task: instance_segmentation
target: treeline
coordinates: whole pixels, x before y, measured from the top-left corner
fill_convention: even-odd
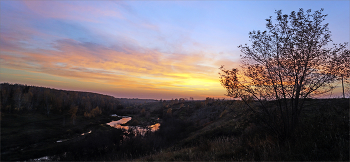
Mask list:
[[[79,115],[83,115],[86,117],[93,117],[99,114],[104,113],[112,113],[118,109],[120,109],[123,107],[117,99],[111,96],[104,95],[95,93],[60,90],[42,87],[31,86],[18,84],[1,83],[0,86],[0,108],[2,113],[16,113],[35,112],[44,113],[48,115],[48,117],[51,113],[64,114],[69,114],[73,117]]]

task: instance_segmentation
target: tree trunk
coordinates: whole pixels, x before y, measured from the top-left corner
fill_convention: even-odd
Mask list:
[[[343,77],[342,75],[342,86],[343,94],[343,98],[345,98],[344,88]]]

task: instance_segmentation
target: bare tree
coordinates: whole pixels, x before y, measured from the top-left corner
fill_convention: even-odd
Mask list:
[[[342,90],[343,98],[345,98],[344,82],[348,82],[347,79],[348,78],[350,77],[350,51],[349,51],[345,47],[341,48],[339,52],[343,54],[336,56],[338,61],[333,63],[336,68],[334,69],[336,69],[334,73],[338,78],[338,80],[341,80],[342,86]],[[345,46],[348,44],[344,44],[341,46]]]
[[[254,31],[249,33],[250,40],[252,44],[249,47],[247,44],[238,46],[243,54],[241,72],[238,69],[226,70],[222,65],[220,75],[220,81],[227,91],[228,96],[242,99],[253,112],[259,112],[265,116],[260,118],[270,131],[274,132],[281,141],[284,141],[291,136],[298,123],[300,115],[304,107],[304,99],[331,91],[335,87],[331,84],[336,80],[339,73],[339,68],[349,63],[338,58],[344,58],[344,60],[349,60],[348,49],[346,49],[346,44],[334,45],[334,47],[327,47],[327,43],[332,41],[328,25],[322,23],[327,15],[322,14],[323,9],[311,13],[311,9],[305,12],[301,8],[298,12],[292,11],[290,15],[284,14],[283,16],[281,9],[275,12],[277,15],[275,24],[272,23],[272,18],[266,19],[267,31]]]

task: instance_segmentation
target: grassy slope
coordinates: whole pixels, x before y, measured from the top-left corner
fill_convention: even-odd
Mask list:
[[[312,100],[307,103],[305,110],[301,118],[300,124],[294,135],[296,138],[292,141],[287,142],[284,146],[281,146],[274,137],[265,132],[264,129],[253,123],[249,111],[242,109],[244,105],[231,105],[221,109],[220,117],[204,125],[204,127],[196,131],[191,133],[189,137],[180,141],[177,145],[148,156],[145,156],[136,160],[176,161],[183,160],[199,161],[208,160],[349,160],[349,99],[333,99],[331,100]],[[220,108],[220,106],[214,106],[210,109]],[[192,116],[196,115],[197,111]]]

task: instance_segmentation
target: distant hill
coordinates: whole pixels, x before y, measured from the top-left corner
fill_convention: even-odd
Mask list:
[[[76,106],[78,109],[77,114],[80,115],[91,111],[96,107],[104,113],[110,113],[118,108],[122,108],[121,102],[117,99],[111,96],[96,93],[88,92],[71,91],[54,89],[45,87],[30,86],[26,85],[18,84],[1,83],[0,86],[1,112],[12,113],[31,112],[35,112],[46,113],[48,116],[52,113],[67,113],[72,107]]]

